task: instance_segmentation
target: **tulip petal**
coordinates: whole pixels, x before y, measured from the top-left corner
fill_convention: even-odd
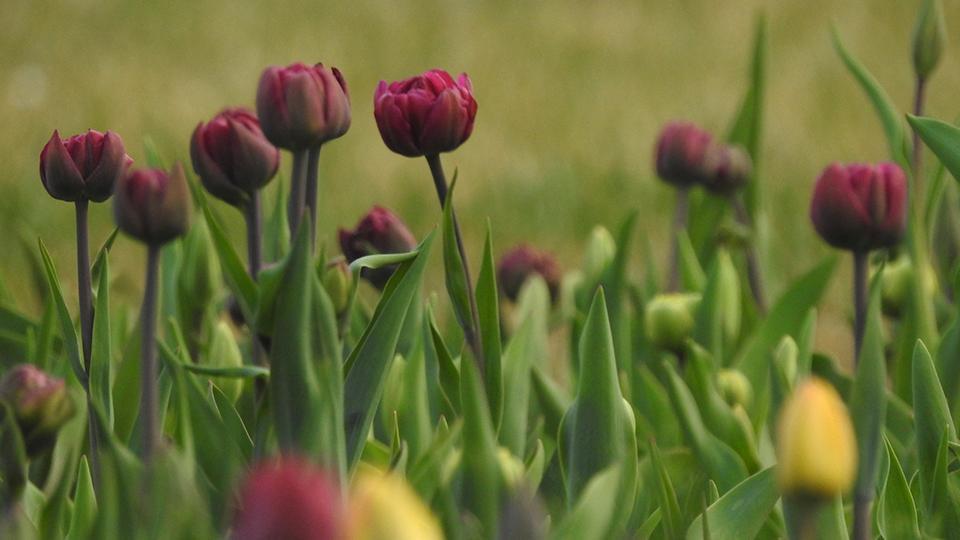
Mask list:
[[[115,133],[107,130],[102,139],[100,153],[96,166],[86,179],[84,188],[85,194],[91,201],[102,202],[109,198],[112,194],[116,183],[125,172],[129,159],[125,152],[121,138]]]
[[[83,194],[83,179],[81,174],[63,143],[58,132],[55,131],[41,153],[40,170],[42,183],[50,195],[57,199],[67,201],[75,201],[81,198]]]

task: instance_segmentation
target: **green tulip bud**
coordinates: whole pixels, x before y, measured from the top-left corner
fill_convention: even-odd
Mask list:
[[[39,456],[53,447],[57,432],[75,413],[73,402],[62,379],[54,378],[32,365],[21,364],[8,371],[0,382],[0,400],[8,404],[14,415],[21,432],[27,455],[31,457]]]
[[[727,342],[734,342],[738,336],[741,328],[742,314],[741,288],[737,270],[727,250],[720,248],[717,253],[717,261],[719,277],[719,288],[717,301],[721,310],[721,321],[723,334]]]
[[[507,448],[499,447],[497,453],[497,458],[501,475],[506,486],[511,489],[519,487],[522,483],[524,478],[525,468],[522,462],[517,459]]]
[[[237,368],[242,367],[243,363],[242,355],[234,335],[229,325],[223,321],[219,321],[213,331],[206,357],[207,364],[212,367],[229,368]],[[243,382],[240,378],[226,377],[211,377],[212,382],[234,403],[238,400],[243,389]]]
[[[774,367],[781,378],[787,384],[792,387],[797,377],[799,348],[794,340],[789,336],[784,336],[775,351],[773,361]]]
[[[658,295],[649,301],[645,310],[645,328],[648,339],[657,347],[674,352],[682,350],[686,339],[691,335],[695,322],[694,315],[702,296],[698,293],[671,293]]]
[[[753,393],[752,386],[749,380],[741,371],[734,369],[720,369],[717,375],[717,385],[725,400],[732,406],[749,406],[752,401]]]
[[[912,56],[914,72],[920,80],[928,78],[936,68],[943,50],[946,39],[946,31],[941,2],[937,0],[925,0],[922,4],[915,24],[912,41]]]
[[[348,265],[343,257],[339,257],[328,262],[325,266],[322,278],[322,282],[325,289],[337,314],[342,315],[348,307],[353,278]]]
[[[616,254],[616,243],[610,232],[602,226],[598,225],[594,227],[590,234],[585,251],[582,265],[584,280],[591,286],[599,282],[614,259]]]
[[[912,284],[915,274],[915,268],[908,256],[900,256],[884,266],[883,274],[881,280],[881,303],[884,314],[893,318],[899,318],[907,308],[909,300],[912,294]],[[923,278],[923,289],[928,296],[932,296],[936,293],[937,285],[937,278],[932,266],[927,265]]]
[[[183,254],[177,281],[177,293],[180,315],[189,334],[188,338],[194,348],[200,341],[200,331],[204,328],[203,319],[205,313],[215,301],[217,296],[222,289],[222,276],[218,257],[215,252],[205,220],[198,220],[183,239]]]

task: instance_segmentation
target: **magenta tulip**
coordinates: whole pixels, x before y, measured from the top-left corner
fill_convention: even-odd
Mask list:
[[[374,206],[358,223],[354,230],[339,229],[339,240],[344,257],[350,262],[366,255],[409,252],[416,247],[416,240],[402,220],[389,210],[380,206]],[[377,269],[364,269],[361,275],[379,289],[384,287],[396,268],[395,264]]]
[[[89,129],[86,133],[75,135],[63,140],[55,130],[40,154],[40,174],[42,183],[50,195],[57,199],[72,202],[83,200],[101,202],[109,198],[113,192],[115,184],[132,162],[131,158],[126,155],[121,138],[111,130],[104,133]]]
[[[184,234],[188,230],[192,209],[191,197],[182,168],[178,163],[170,172],[159,169],[141,169],[130,171],[117,185],[114,207],[116,223],[122,231],[150,245],[159,246]]]
[[[497,273],[499,285],[505,296],[512,301],[516,301],[525,282],[534,275],[539,275],[546,282],[552,300],[556,300],[562,278],[562,273],[556,261],[552,255],[546,252],[538,250],[524,243],[512,249],[502,256],[499,264]]]
[[[346,82],[337,68],[328,68],[320,64],[309,66],[302,63],[296,63],[285,67],[272,66],[265,69],[261,77],[256,98],[256,107],[263,134],[276,146],[295,151],[318,147],[325,142],[342,136],[349,129],[351,121],[351,111]]]
[[[689,187],[694,184],[706,182],[709,172],[709,155],[715,145],[712,135],[694,124],[687,122],[671,122],[664,127],[656,143],[654,160],[657,175],[665,181],[678,187]]]

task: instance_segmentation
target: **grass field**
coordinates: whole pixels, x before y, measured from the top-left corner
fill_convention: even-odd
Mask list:
[[[425,163],[395,156],[382,145],[372,117],[372,94],[378,79],[400,79],[434,66],[471,74],[480,108],[473,138],[444,162],[459,171],[458,203],[473,257],[478,257],[485,219],[491,218],[498,251],[525,240],[556,252],[564,266],[577,265],[583,239],[596,222],[612,227],[631,208],[641,208],[640,230],[661,254],[666,251],[671,192],[652,177],[652,143],[662,123],[686,117],[723,134],[743,92],[754,19],[764,9],[768,20],[769,60],[761,171],[769,234],[765,265],[773,291],[828,252],[808,225],[809,191],[819,170],[829,161],[883,160],[886,149],[878,122],[830,46],[829,27],[835,21],[850,48],[872,71],[904,110],[913,96],[908,51],[915,1],[638,1],[470,2],[462,1],[288,2],[163,2],[7,0],[0,23],[0,187],[0,222],[4,235],[0,274],[14,291],[30,282],[20,242],[42,237],[51,247],[68,291],[73,291],[72,211],[43,192],[37,173],[37,154],[55,127],[68,134],[89,128],[117,130],[135,161],[144,161],[141,140],[149,135],[167,158],[185,159],[193,126],[227,104],[252,105],[258,76],[265,65],[317,60],[342,68],[351,90],[354,119],[349,134],[325,148],[321,162],[321,238],[332,240],[335,227],[351,225],[374,202],[395,208],[421,236],[439,219]],[[950,119],[960,110],[954,96],[960,81],[958,43],[952,42],[932,83],[928,112]],[[114,259],[121,268],[118,294],[139,295],[140,247],[122,240]],[[842,352],[847,345],[846,313],[827,304],[819,335],[824,346]],[[95,245],[113,226],[109,207],[103,204],[91,212]],[[846,274],[837,275],[832,303],[845,306]],[[239,213],[220,208],[236,227],[236,241],[242,241]],[[960,18],[960,4],[946,3],[948,22]]]

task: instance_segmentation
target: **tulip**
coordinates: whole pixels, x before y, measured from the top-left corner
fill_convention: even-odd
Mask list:
[[[705,183],[708,175],[708,158],[714,147],[714,141],[712,135],[694,124],[687,122],[670,122],[663,128],[656,143],[654,156],[656,172],[661,179],[679,188],[688,188],[697,183]]]
[[[348,265],[344,257],[339,257],[326,264],[322,276],[322,282],[325,290],[330,298],[336,313],[341,317],[347,311],[349,304],[353,278]]]
[[[562,274],[556,261],[551,254],[536,249],[526,244],[522,244],[510,250],[502,256],[497,269],[498,282],[505,296],[514,303],[519,296],[522,287],[531,276],[536,274],[542,277],[548,288],[552,301],[556,301],[559,291]]]
[[[434,69],[417,76],[388,84],[381,80],[374,95],[374,114],[383,141],[390,150],[408,157],[430,156],[456,149],[468,139],[472,132],[478,104],[472,95],[472,84],[467,74],[461,74],[456,81],[446,71]]]
[[[33,365],[21,364],[11,369],[0,381],[0,400],[6,403],[12,411],[22,435],[28,456],[36,457],[52,448],[57,432],[75,413],[74,406],[63,380],[50,376]]]
[[[407,483],[399,476],[387,475],[362,468],[358,473],[351,490],[348,512],[346,538],[353,540],[439,540],[445,537],[436,519]]]
[[[235,540],[270,540],[274,539],[295,540],[340,540],[343,536],[343,511],[340,492],[332,476],[304,461],[294,458],[282,458],[259,464],[248,474],[239,492],[238,508],[234,517],[231,537]]]
[[[835,247],[852,251],[854,260],[855,340],[855,358],[858,360],[864,331],[867,305],[867,261],[869,251],[896,246],[903,238],[906,228],[907,206],[907,188],[905,176],[900,167],[892,163],[882,163],[878,165],[854,164],[844,166],[836,163],[827,167],[822,173],[816,183],[811,204],[810,216],[816,230],[825,241]]]
[[[714,194],[727,197],[733,196],[748,182],[752,169],[752,162],[749,155],[741,147],[714,143],[708,150],[705,160],[705,174],[701,180],[703,187]]]
[[[588,293],[593,294],[593,290],[603,277],[615,259],[617,248],[615,241],[609,230],[597,224],[592,230],[584,252],[582,267],[584,282],[588,284],[591,289]]]
[[[648,338],[652,344],[662,349],[674,352],[679,352],[683,350],[687,338],[691,336],[694,326],[694,315],[701,298],[700,293],[670,293],[655,296],[647,304],[645,308],[644,319],[645,330]]]
[[[724,399],[729,405],[734,406],[739,405],[744,407],[748,407],[752,401],[753,395],[752,385],[744,373],[735,369],[720,369],[717,374],[717,385]]]
[[[388,209],[380,206],[374,206],[358,223],[354,230],[339,229],[338,236],[343,254],[349,263],[361,257],[376,254],[401,253],[412,251],[416,246],[416,240],[402,220]],[[364,268],[360,275],[381,291],[396,269],[396,264],[374,269]]]
[[[62,140],[56,130],[44,147],[40,155],[40,174],[43,185],[51,196],[60,200],[72,202],[83,200],[102,202],[109,198],[113,192],[116,183],[132,161],[126,154],[122,141],[118,135],[110,130],[104,133],[89,129],[85,134],[79,134]]]
[[[235,337],[228,323],[224,321],[218,321],[213,329],[206,356],[206,363],[212,367],[232,369],[233,368],[243,368],[243,358]],[[215,377],[211,379],[232,403],[236,403],[243,391],[243,379],[232,377]]]
[[[912,37],[912,58],[914,71],[918,79],[925,80],[931,75],[939,62],[946,40],[946,29],[942,6],[940,0],[924,0],[919,11]]]
[[[311,67],[300,62],[284,67],[271,66],[265,69],[261,77],[257,93],[256,106],[262,129],[267,139],[275,145],[293,151],[293,168],[291,176],[291,189],[288,207],[288,215],[291,237],[295,237],[305,208],[309,212],[312,224],[311,234],[315,236],[319,152],[322,145],[345,134],[351,124],[351,111],[346,82],[338,69],[317,64]]]

